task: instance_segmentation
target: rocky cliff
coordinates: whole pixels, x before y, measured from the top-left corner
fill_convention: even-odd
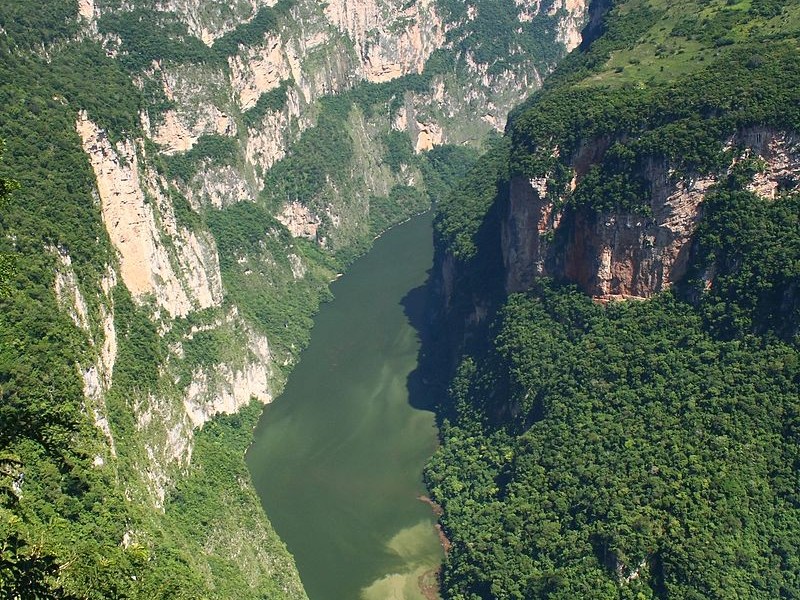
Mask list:
[[[2,299],[5,315],[46,314],[35,329],[23,317],[0,323],[4,338],[18,340],[3,349],[3,398],[53,397],[44,380],[7,365],[45,365],[60,378],[65,432],[48,446],[33,433],[2,432],[22,467],[13,470],[51,486],[24,485],[8,498],[26,498],[33,516],[53,505],[64,531],[91,544],[76,562],[58,534],[47,550],[64,569],[51,580],[68,592],[90,588],[111,596],[119,578],[134,582],[128,597],[210,597],[304,597],[293,563],[262,514],[241,458],[261,407],[278,393],[308,337],[316,307],[328,296],[327,285],[387,227],[429,207],[456,172],[505,126],[506,115],[577,42],[586,7],[582,1],[466,2],[379,0],[236,0],[79,0],[49,0],[39,11],[26,4],[0,6],[3,112],[0,134],[10,142],[2,173],[17,173],[23,188],[0,224],[2,252],[19,253],[19,295]],[[92,493],[107,497],[112,518],[85,510],[85,527],[103,535],[73,531],[76,502],[91,502]],[[57,345],[22,342],[34,330]],[[42,429],[59,420],[41,408]],[[93,571],[92,557],[114,555]],[[48,528],[36,521],[29,529],[37,535]]]
[[[590,207],[569,205],[567,196],[548,193],[547,177],[531,180],[518,175],[511,179],[501,234],[507,293],[528,290],[539,276],[575,283],[587,293],[600,300],[649,297],[668,288],[686,276],[703,201],[711,189],[725,179],[742,160],[756,160],[760,165],[745,186],[762,200],[775,200],[777,193],[791,193],[800,189],[800,157],[796,133],[761,127],[745,128],[724,141],[724,147],[734,151],[729,164],[721,170],[683,175],[669,161],[650,158],[643,164],[641,173],[645,183],[644,205],[637,211],[597,211]],[[584,143],[568,162],[571,172],[569,191],[574,191],[590,167],[602,163],[608,143],[600,140]],[[713,276],[709,275],[708,286],[713,285]]]
[[[709,2],[655,3],[644,0],[596,1],[582,43],[511,116],[504,135],[437,208],[435,285],[440,296],[439,333],[421,354],[441,359],[429,373],[441,376],[442,443],[425,471],[429,491],[443,509],[441,525],[451,545],[441,573],[446,598],[658,598],[798,595],[795,534],[797,462],[780,459],[798,447],[798,342],[800,338],[800,52],[800,6],[792,2]],[[745,506],[747,517],[726,528],[724,513]],[[753,577],[755,563],[776,566]]]

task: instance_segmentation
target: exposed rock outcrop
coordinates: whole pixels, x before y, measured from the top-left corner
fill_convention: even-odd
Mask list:
[[[268,112],[264,117],[258,127],[248,130],[245,145],[245,154],[248,162],[258,171],[264,172],[285,156],[286,150],[292,142],[296,140],[300,134],[312,124],[311,119],[303,114],[300,98],[296,89],[290,89],[287,93],[286,107],[282,110]],[[259,191],[263,185],[263,180],[258,178]]]
[[[99,330],[92,327],[89,308],[72,265],[71,257],[65,248],[50,248],[57,260],[57,264],[54,281],[54,290],[61,307],[71,318],[77,327],[87,335],[89,342],[94,349],[93,358],[89,364],[76,365],[83,379],[86,408],[92,415],[96,426],[104,435],[108,443],[109,452],[112,456],[116,456],[116,445],[108,419],[105,401],[105,393],[110,389],[117,355],[117,341],[113,302],[111,294],[116,283],[116,275],[111,267],[107,267],[106,272],[101,279],[98,301]],[[105,460],[99,455],[95,460],[95,466],[102,466]]]
[[[764,160],[764,170],[756,174],[748,189],[763,198],[774,199],[781,193],[798,189],[800,185],[800,138],[795,134],[790,134],[759,127],[746,130],[740,137],[741,142],[749,151],[749,153]]]
[[[436,13],[434,0],[420,0],[416,2],[408,2],[404,0],[330,0],[325,8],[325,14],[331,22],[353,40],[365,79],[376,82],[384,82],[409,73],[421,73],[426,60],[434,50],[442,45],[444,38],[441,19]]]
[[[700,217],[701,205],[707,193],[727,173],[711,173],[691,176],[678,176],[665,161],[649,161],[644,170],[644,176],[649,185],[648,210],[639,214],[624,212],[599,212],[567,204],[548,195],[546,177],[539,179],[513,178],[510,183],[509,199],[501,230],[507,292],[528,290],[538,276],[548,276],[576,283],[589,294],[601,300],[620,298],[645,298],[667,289],[686,274],[691,244]],[[748,188],[765,200],[773,200],[778,193],[800,188],[800,154],[795,136],[775,130],[752,129],[738,133],[725,146],[742,150],[736,160],[758,157],[765,167],[752,180]],[[600,161],[609,141],[598,140],[594,143],[582,145],[571,161],[574,171],[573,188],[591,164]]]
[[[197,308],[206,308],[220,304],[222,297],[222,286],[215,244],[204,235],[177,226],[170,201],[164,194],[165,183],[154,173],[140,165],[136,144],[129,140],[112,145],[106,134],[82,113],[76,126],[96,176],[103,220],[113,245],[119,253],[121,278],[134,297],[153,293],[158,305],[171,316],[182,316]]]
[[[202,135],[213,134],[235,136],[237,131],[236,123],[230,114],[233,107],[227,99],[229,94],[229,82],[225,75],[200,65],[182,65],[180,69],[169,68],[155,62],[150,76],[160,79],[164,95],[174,107],[164,112],[156,122],[152,122],[146,113],[141,116],[144,130],[153,141],[161,146],[164,153],[173,154],[191,149]]]
[[[242,201],[252,200],[258,194],[244,178],[242,172],[231,165],[226,165],[218,167],[202,165],[193,179],[183,190],[187,199],[192,207],[196,210],[208,205],[218,209]]]
[[[67,250],[61,246],[57,248],[49,248],[50,252],[56,256],[57,264],[54,283],[55,294],[61,306],[67,313],[78,328],[85,331],[89,331],[89,319],[87,303],[79,287],[76,275],[72,266],[72,260]]]
[[[316,239],[318,230],[321,223],[321,218],[313,213],[309,208],[297,201],[293,201],[285,204],[280,214],[276,217],[290,232],[295,237],[301,237],[313,240]]]
[[[282,81],[293,78],[294,74],[281,39],[275,36],[269,36],[260,47],[247,49],[240,54],[232,57],[229,61],[231,72],[231,83],[240,108],[246,111],[254,106],[262,94],[279,86]]]
[[[194,440],[192,425],[180,404],[165,396],[151,393],[133,403],[132,410],[136,418],[136,430],[142,441],[144,456],[137,466],[140,477],[148,492],[148,497],[141,500],[149,500],[156,507],[162,509],[176,471],[186,467],[190,463]]]
[[[189,419],[195,427],[201,426],[215,415],[221,413],[235,413],[254,398],[267,405],[272,399],[270,387],[272,357],[267,339],[239,322],[238,326],[242,329],[246,343],[247,358],[239,365],[221,363],[205,368],[196,368],[192,375],[191,381],[184,394],[183,404]],[[236,321],[235,314],[230,317]]]
[[[416,132],[415,152],[418,153],[430,150],[435,146],[441,144],[443,139],[443,132],[441,127],[434,123],[424,123],[415,122],[413,131]]]
[[[95,11],[94,0],[78,0],[78,8],[80,16],[87,21],[92,21],[95,16]]]
[[[145,130],[151,132],[150,139],[160,146],[165,154],[172,154],[189,150],[194,146],[202,135],[211,133],[221,135],[235,135],[236,126],[232,119],[215,107],[211,106],[206,113],[202,115],[193,123],[188,123],[174,110],[167,111],[163,116],[163,120],[155,127],[151,127],[149,120],[143,117],[143,123]]]
[[[557,40],[563,44],[570,51],[577,47],[582,42],[581,31],[584,24],[587,1],[583,0],[555,0],[549,10],[549,15],[559,15],[559,23],[556,29],[557,33]]]

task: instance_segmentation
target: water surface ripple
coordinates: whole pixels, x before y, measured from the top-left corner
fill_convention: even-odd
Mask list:
[[[424,492],[420,472],[437,445],[433,413],[413,408],[409,400],[409,377],[416,366],[420,332],[414,329],[424,322],[426,295],[421,292],[432,262],[431,217],[425,214],[389,231],[332,288],[336,300],[323,306],[316,318],[311,341],[289,379],[285,391],[265,411],[246,459],[257,490],[273,525],[294,556],[310,600],[348,600],[423,599],[419,585],[441,561],[442,555],[430,507],[416,499]]]

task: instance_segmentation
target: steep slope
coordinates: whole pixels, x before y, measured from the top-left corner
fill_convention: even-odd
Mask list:
[[[445,598],[593,598],[792,597],[798,595],[797,495],[798,459],[798,239],[800,95],[800,11],[790,2],[681,2],[629,1],[594,3],[584,42],[510,118],[505,137],[440,206],[437,215],[437,287],[441,298],[444,347],[440,363],[455,372],[442,405],[443,444],[426,473],[432,496],[445,508],[442,524],[453,545],[443,575]]]
[[[277,395],[309,334],[312,314],[327,295],[327,284],[385,228],[427,208],[472,161],[485,139],[503,127],[508,109],[528,94],[576,41],[586,8],[583,2],[337,0],[326,4],[304,0],[167,0],[158,2],[107,0],[49,0],[43,3],[5,3],[0,6],[0,136],[7,141],[0,173],[21,183],[0,216],[0,255],[14,257],[9,293],[0,299],[0,469],[1,513],[0,591],[12,597],[23,591],[64,597],[197,598],[303,598],[304,593],[292,561],[263,514],[242,459],[261,406]]]

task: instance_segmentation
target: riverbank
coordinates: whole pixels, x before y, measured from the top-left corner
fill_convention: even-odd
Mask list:
[[[376,242],[369,253],[354,262],[346,274],[330,286],[336,299],[323,305],[315,320],[311,342],[290,376],[283,394],[265,409],[247,458],[253,481],[268,515],[295,558],[310,600],[352,600],[359,597],[430,600],[432,579],[427,573],[437,570],[444,554],[431,509],[415,499],[425,493],[421,472],[439,442],[433,412],[413,408],[409,401],[410,376],[415,369],[423,319],[417,317],[426,311],[424,287],[432,261],[432,215],[428,213],[388,230]]]

